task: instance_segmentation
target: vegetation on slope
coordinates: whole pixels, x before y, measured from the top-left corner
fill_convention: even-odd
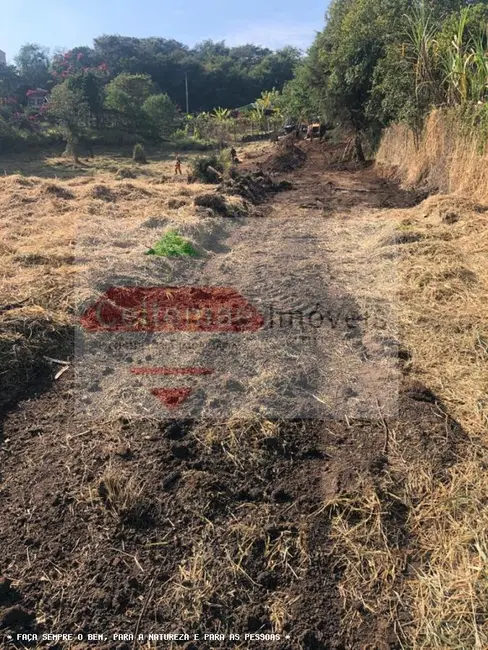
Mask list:
[[[488,94],[488,64],[487,45],[488,3],[484,0],[476,4],[462,0],[420,2],[412,0],[334,0],[329,8],[325,28],[318,35],[306,58],[299,66],[295,78],[283,88],[284,102],[297,117],[310,118],[318,114],[350,128],[356,133],[369,136],[373,143],[377,142],[383,128],[394,122],[403,121],[419,131],[425,117],[432,108],[442,105],[453,106],[486,101]]]
[[[274,88],[280,90],[285,82],[293,77],[293,71],[300,57],[299,51],[290,47],[274,52],[266,48],[250,45],[231,48],[222,43],[206,41],[191,48],[175,41],[157,38],[143,39],[105,35],[94,40],[94,47],[79,47],[51,57],[46,49],[36,44],[28,44],[22,47],[13,65],[0,65],[0,153],[22,143],[44,145],[66,137],[66,107],[79,105],[82,114],[77,122],[93,135],[115,130],[154,140],[169,139],[181,123],[180,112],[209,114],[218,106],[223,111],[249,105],[264,92]],[[43,95],[36,95],[36,89],[42,89],[51,94],[48,103],[43,103]],[[229,115],[221,112],[219,122],[225,122]],[[188,84],[188,106],[186,100],[186,80]],[[257,118],[262,119],[266,116],[261,113]],[[69,127],[71,141],[73,129]]]

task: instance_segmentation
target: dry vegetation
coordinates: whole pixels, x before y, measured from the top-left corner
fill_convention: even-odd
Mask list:
[[[366,621],[374,619],[379,637],[392,629],[403,647],[436,650],[488,647],[486,600],[488,596],[488,505],[486,432],[488,427],[488,239],[486,198],[476,146],[440,136],[441,122],[434,113],[419,149],[414,150],[412,136],[398,126],[387,133],[378,157],[383,165],[394,165],[407,184],[426,180],[450,191],[469,192],[471,197],[435,195],[411,209],[366,210],[351,219],[330,220],[330,260],[345,272],[345,285],[369,314],[369,324],[381,322],[384,333],[398,338],[411,355],[404,367],[409,379],[430,387],[442,402],[435,415],[446,424],[445,463],[409,448],[401,422],[388,422],[388,470],[376,476],[362,476],[345,491],[332,495],[319,511],[304,517],[295,512],[292,528],[285,507],[279,529],[272,526],[274,505],[247,502],[215,524],[209,514],[221,497],[221,488],[209,474],[195,469],[184,472],[178,492],[180,500],[192,504],[201,524],[190,551],[179,562],[157,596],[157,605],[169,615],[177,610],[194,626],[212,602],[229,602],[233,579],[244,581],[252,604],[258,586],[248,572],[256,546],[262,547],[261,579],[278,572],[283,588],[272,593],[266,606],[274,631],[283,631],[295,606],[294,589],[310,565],[307,527],[324,512],[330,520],[330,555],[341,571],[340,592],[344,607],[342,625],[346,640]],[[2,300],[0,354],[9,378],[25,374],[36,356],[59,350],[60,338],[67,338],[79,287],[75,279],[88,266],[94,269],[120,260],[123,241],[128,255],[142,255],[150,242],[141,240],[141,225],[154,226],[154,233],[175,224],[203,250],[213,231],[195,211],[194,196],[208,192],[208,186],[188,185],[173,181],[171,163],[154,163],[131,171],[136,179],[119,172],[121,164],[106,159],[84,176],[57,161],[49,161],[64,179],[13,175],[0,179],[2,239]],[[264,470],[268,442],[279,440],[286,434],[275,423],[234,420],[221,425],[203,425],[191,434],[209,459],[218,453],[220,463],[245,476],[251,463]],[[146,486],[134,476],[126,475],[109,467],[80,492],[87,506],[114,519],[130,517],[137,509]],[[108,242],[107,233],[118,232],[110,247],[95,248],[78,260],[74,240],[81,225],[83,233]],[[446,411],[458,421],[467,436],[454,441],[449,437]],[[440,150],[433,143],[448,143],[450,148]]]
[[[164,231],[175,227],[191,239],[200,250],[212,245],[212,232],[219,224],[209,213],[200,215],[194,205],[194,198],[209,191],[209,186],[186,182],[186,175],[175,178],[173,160],[153,161],[142,167],[122,157],[99,156],[75,167],[63,158],[23,160],[19,157],[1,160],[5,175],[0,178],[0,203],[1,253],[0,356],[2,372],[0,404],[15,396],[15,386],[22,387],[44,356],[65,357],[69,354],[72,337],[70,326],[77,302],[83,297],[83,278],[92,271],[118,265],[126,252],[139,259]],[[229,197],[228,202],[244,206],[240,199]],[[183,162],[183,172],[187,172],[189,161],[187,157]],[[80,244],[80,238],[92,244]]]
[[[455,112],[438,108],[430,114],[426,121],[424,130],[418,139],[406,125],[395,125],[388,128],[384,134],[376,158],[377,165],[383,167],[388,176],[393,172],[406,186],[425,185],[429,191],[461,194],[483,203],[488,200],[487,188],[488,184],[487,158],[488,154],[485,143],[485,136],[481,125],[469,128]]]
[[[336,554],[344,571],[340,590],[345,604],[345,626],[351,629],[360,626],[367,614],[381,619],[392,628],[403,647],[445,650],[449,648],[486,648],[488,644],[488,621],[486,615],[488,548],[486,534],[488,519],[486,471],[488,419],[488,208],[486,204],[485,159],[475,141],[465,142],[448,132],[440,113],[432,114],[419,147],[415,148],[412,134],[402,127],[390,128],[380,148],[379,159],[383,174],[397,174],[407,187],[421,182],[456,194],[431,196],[413,209],[378,211],[375,219],[348,221],[333,232],[350,280],[363,304],[370,302],[375,291],[378,304],[386,296],[394,297],[396,329],[400,340],[411,355],[404,367],[409,380],[429,387],[439,397],[438,418],[446,422],[446,444],[453,458],[439,467],[439,458],[422,455],[411,457],[411,450],[404,445],[402,423],[390,422],[389,468],[379,480],[369,477],[361,479],[355,489],[331,499],[328,505]],[[384,518],[392,502],[404,511],[407,539],[393,539]],[[460,424],[466,436],[460,432],[457,441],[449,439],[447,413]]]
[[[422,380],[439,394],[451,413],[471,435],[485,435],[488,425],[488,376],[486,370],[488,355],[488,198],[486,191],[486,153],[475,132],[469,140],[459,134],[461,125],[441,111],[434,111],[428,120],[419,144],[415,147],[413,134],[404,127],[394,126],[386,132],[378,154],[379,170],[390,175],[392,171],[406,185],[424,183],[428,189],[447,193],[432,196],[414,209],[386,215],[396,221],[399,238],[407,238],[411,243],[402,247],[400,267],[401,273],[401,290],[399,297],[403,337],[412,351],[414,368]]]

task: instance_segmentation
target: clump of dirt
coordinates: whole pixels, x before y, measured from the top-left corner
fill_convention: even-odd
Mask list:
[[[278,143],[275,152],[264,161],[262,168],[269,172],[284,173],[293,171],[303,165],[308,157],[304,150],[296,145],[293,138],[285,138]]]
[[[227,194],[238,195],[254,204],[261,203],[266,200],[269,194],[289,190],[293,188],[292,184],[287,181],[276,182],[267,174],[261,171],[252,173],[241,173],[234,171],[229,178],[222,183],[219,189],[222,193]]]
[[[0,374],[0,411],[5,409],[27,391],[31,383],[35,381],[37,377],[42,377],[44,382],[48,384],[53,377],[44,356],[50,356],[67,358],[71,350],[72,330],[68,325],[56,321],[53,315],[39,310],[29,313],[29,307],[18,309],[0,310],[0,315],[2,319],[2,333],[0,337],[0,359],[2,370]]]
[[[219,194],[215,193],[209,193],[198,196],[194,199],[194,204],[199,207],[208,208],[219,214],[223,216],[234,216],[228,213],[228,205],[224,197]]]

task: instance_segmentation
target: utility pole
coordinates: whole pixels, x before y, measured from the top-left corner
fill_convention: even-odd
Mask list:
[[[188,81],[188,76],[186,72],[185,73],[185,79],[186,99],[186,110],[187,116],[189,113],[189,100]]]

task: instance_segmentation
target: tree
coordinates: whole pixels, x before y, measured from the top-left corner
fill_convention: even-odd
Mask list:
[[[374,143],[384,127],[394,120],[407,120],[411,126],[419,128],[425,115],[432,107],[446,101],[446,85],[451,89],[450,102],[462,97],[484,97],[485,62],[486,36],[481,37],[479,28],[470,45],[462,39],[469,40],[467,25],[474,9],[470,0],[333,0],[327,14],[325,28],[317,36],[304,62],[298,65],[294,80],[284,87],[283,102],[293,114],[310,115],[307,104],[328,120],[348,126],[356,133],[357,156],[361,158],[361,136],[366,133]],[[480,23],[488,2],[483,0],[473,23]],[[446,21],[450,25],[440,42],[438,38]]]
[[[47,110],[47,114],[53,118],[62,128],[66,141],[66,152],[73,156],[74,162],[78,163],[78,144],[85,130],[89,112],[89,108],[87,103],[84,99],[82,91],[70,88],[69,83],[65,81],[54,88],[51,95]]]
[[[15,58],[15,62],[21,77],[25,84],[31,88],[44,87],[48,84],[50,77],[49,65],[50,65],[48,49],[36,44],[29,43],[22,46],[18,54]]]
[[[159,138],[169,138],[175,131],[178,114],[176,107],[167,94],[150,95],[142,105],[142,110],[147,117],[150,125],[150,130],[152,134]]]
[[[285,84],[279,101],[279,105],[282,112],[287,120],[298,121],[310,121],[323,113],[320,98],[320,88],[318,84],[312,82],[312,74],[314,70],[308,59],[299,64],[296,69],[294,79]]]
[[[14,96],[19,88],[22,82],[15,67],[10,65],[0,65],[0,97],[5,100],[7,98]]]
[[[293,78],[294,72],[301,59],[300,51],[296,48],[290,47],[286,47],[275,52],[270,52],[250,71],[251,77],[255,80],[256,86],[256,92],[254,96],[258,95],[263,89],[274,88],[281,90],[286,82]]]
[[[91,72],[104,77],[108,71],[108,67],[106,63],[100,59],[95,51],[88,47],[80,46],[82,47],[76,47],[70,50],[56,53],[53,57],[51,64],[51,72],[55,80],[62,80],[78,74]]]
[[[401,39],[405,40],[402,10],[415,0],[333,0],[328,10],[325,28],[317,36],[304,63],[298,66],[295,80],[284,91],[284,100],[288,100],[293,112],[309,117],[320,115],[323,119],[344,125],[350,128],[355,134],[356,154],[359,159],[363,158],[361,139],[365,133],[376,136],[383,126],[378,118],[378,110],[383,100],[383,92],[375,92],[375,83],[382,81],[377,78],[377,70],[391,42],[397,47]],[[373,97],[376,110],[371,110]],[[307,101],[310,107],[307,111]]]
[[[118,111],[128,118],[130,125],[135,129],[141,125],[143,116],[142,108],[144,103],[154,92],[154,85],[150,77],[145,74],[137,74],[121,73],[109,83],[106,89],[106,98],[105,103],[108,108]]]
[[[99,128],[104,104],[104,75],[89,70],[86,72],[79,72],[67,78],[68,87],[73,90],[81,91],[84,100],[87,104],[89,109],[90,115],[95,118],[97,128]]]

